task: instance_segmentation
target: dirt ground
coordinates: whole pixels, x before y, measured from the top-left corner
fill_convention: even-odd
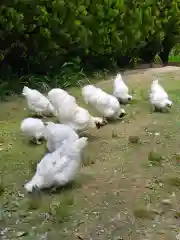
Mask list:
[[[0,213],[1,239],[29,239],[96,240],[137,240],[171,240],[180,239],[180,210],[179,205],[180,193],[179,189],[180,185],[180,147],[179,143],[180,115],[180,68],[168,67],[159,69],[139,70],[135,72],[125,72],[124,79],[131,91],[134,99],[131,104],[123,106],[128,114],[123,120],[110,123],[99,130],[92,130],[86,133],[90,142],[84,152],[83,165],[74,184],[68,188],[54,193],[44,192],[41,197],[37,196],[31,200],[24,191],[22,185],[32,177],[37,161],[43,157],[45,146],[32,146],[22,137],[19,131],[20,122],[27,116],[26,104],[21,97],[8,102],[0,103],[1,112],[0,119],[0,166],[3,183],[0,188],[1,197]],[[152,76],[158,76],[162,85],[167,91],[174,104],[169,113],[152,113],[148,101],[148,90],[152,80]],[[97,85],[108,92],[112,93],[112,80],[99,82]],[[80,89],[75,88],[68,90],[76,97],[81,106],[87,107],[81,98]],[[138,137],[139,143],[133,143],[128,140],[134,136]],[[98,115],[92,107],[88,107],[91,113]],[[37,206],[32,208],[32,202]]]

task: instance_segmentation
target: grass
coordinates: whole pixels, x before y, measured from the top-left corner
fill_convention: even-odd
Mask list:
[[[174,102],[173,107],[169,113],[151,113],[147,97],[147,91],[151,81],[151,76],[147,74],[141,74],[125,76],[125,79],[133,92],[134,100],[131,105],[123,106],[128,114],[123,120],[110,123],[99,130],[90,130],[87,134],[89,141],[88,145],[83,154],[83,165],[74,183],[66,188],[54,192],[46,191],[29,196],[25,192],[22,185],[31,178],[35,171],[37,162],[43,157],[45,150],[45,145],[36,146],[28,143],[21,135],[19,129],[20,123],[29,113],[25,109],[26,105],[23,98],[14,97],[9,101],[0,103],[1,112],[0,117],[0,165],[2,180],[0,184],[0,220],[2,233],[9,239],[41,239],[45,238],[54,239],[74,240],[79,239],[161,239],[175,239],[179,228],[179,203],[180,195],[179,188],[180,184],[179,145],[180,112],[179,108],[180,100],[180,72],[160,74],[160,80]],[[76,88],[68,89],[77,99],[82,106],[86,106],[81,98],[80,89]],[[98,86],[111,93],[113,85],[111,81],[98,82]],[[171,199],[171,208],[165,208],[161,202],[165,199]],[[98,115],[92,107],[88,108],[92,114]]]
[[[168,179],[167,179],[169,184],[172,186],[179,187],[180,189],[180,177],[176,176],[175,177],[171,177]]]
[[[138,208],[140,209],[135,209],[134,212],[135,217],[141,219],[151,219],[155,217],[152,215],[154,215],[153,211],[148,210],[144,208]]]
[[[163,159],[162,155],[154,151],[150,151],[148,155],[148,159],[151,164],[153,165],[157,165],[161,164]]]
[[[168,61],[171,62],[180,62],[180,56],[179,55],[177,56],[172,55],[170,56],[169,57]]]

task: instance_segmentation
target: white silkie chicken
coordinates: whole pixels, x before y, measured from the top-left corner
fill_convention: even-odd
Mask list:
[[[46,124],[45,122],[45,127],[44,136],[47,142],[47,148],[49,152],[53,152],[54,151],[58,148],[62,146],[64,140],[70,140],[74,141],[78,139],[79,137],[75,131],[70,127],[66,125],[62,124],[56,124],[52,122],[47,122]]]
[[[159,110],[164,111],[166,110],[167,112],[167,107],[172,107],[172,102],[173,101],[169,100],[168,95],[162,86],[159,84],[158,79],[154,79],[151,85],[149,96],[149,99],[150,103],[153,108],[153,110]]]
[[[54,108],[47,98],[42,94],[38,91],[34,89],[31,89],[26,86],[24,86],[22,93],[22,95],[26,98],[28,106],[28,107],[31,111],[36,113],[38,115],[43,117],[44,116],[56,115],[55,109]]]
[[[92,85],[86,85],[82,90],[82,95],[86,103],[88,104],[88,103],[92,105],[104,118],[105,119],[116,119],[124,117],[126,114],[125,110],[124,109],[120,107],[120,104],[116,97],[113,96],[103,91],[103,90]]]
[[[94,127],[100,128],[100,127],[105,125],[106,123],[103,118],[95,117],[91,116],[89,112],[85,109],[77,105],[75,98],[70,95],[67,92],[66,94],[56,89],[57,90],[52,90],[48,93],[48,97],[50,101],[55,108],[58,114],[58,118],[60,122],[60,123],[65,124],[69,126],[76,131],[84,131],[90,128],[96,128]]]
[[[64,102],[69,102],[67,101],[75,102],[76,102],[76,101],[75,97],[71,96],[68,92],[60,88],[53,88],[55,89],[51,89],[48,93],[48,98],[50,102],[54,102],[52,104],[55,109],[58,109],[59,107],[59,102],[64,100]]]
[[[36,188],[40,190],[45,188],[65,186],[68,183],[73,181],[79,168],[81,164],[81,152],[83,148],[87,145],[87,138],[83,137],[81,138],[80,138],[75,141],[68,141],[66,140],[63,145],[54,152],[53,153],[49,153],[46,155],[44,157],[37,165],[37,169],[35,174],[32,179],[32,180],[25,184],[24,186],[27,191],[27,192],[31,192]]]
[[[42,120],[35,118],[27,118],[22,121],[20,129],[24,136],[25,136],[31,141],[35,142],[37,144],[41,144],[41,139],[44,138],[44,129],[45,127],[43,122],[42,121]]]
[[[125,104],[132,100],[132,96],[130,94],[129,96],[129,91],[128,87],[124,82],[122,78],[121,74],[117,74],[117,75],[114,80],[114,84],[113,95],[118,99],[120,103]]]

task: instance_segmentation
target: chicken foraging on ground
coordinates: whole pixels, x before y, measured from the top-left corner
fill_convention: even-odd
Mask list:
[[[150,89],[149,97],[149,101],[153,109],[153,110],[162,111],[168,111],[168,108],[171,108],[173,103],[172,102],[169,98],[168,95],[164,89],[159,83],[158,79],[154,79],[152,83]]]
[[[82,90],[82,95],[86,103],[91,105],[100,113],[103,118],[107,121],[111,119],[116,119],[124,117],[126,114],[125,110],[122,108],[121,108],[120,104],[117,99],[117,98],[107,93],[101,89],[96,87],[92,85],[86,85]]]
[[[124,82],[122,78],[121,74],[117,74],[117,75],[114,80],[114,86],[113,95],[121,102],[119,103],[125,104],[132,100],[132,96],[129,93],[129,89],[128,87]]]
[[[87,145],[87,138],[83,137],[73,141],[69,140],[65,140],[62,146],[52,153],[50,153],[46,154],[42,160],[37,164],[37,169],[35,174],[31,180],[27,183],[24,186],[27,192],[32,192],[34,188],[41,189],[53,187],[57,187],[64,186],[70,182],[73,181],[81,164],[81,152],[83,148]]]
[[[106,123],[103,118],[95,117],[91,116],[87,109],[80,107],[76,102],[75,98],[68,94],[57,90],[55,91],[51,90],[48,94],[48,97],[50,101],[55,108],[58,114],[58,119],[60,123],[65,124],[69,126],[76,131],[84,131],[90,128],[100,128],[100,127],[105,125]]]
[[[31,89],[26,86],[23,88],[22,95],[26,98],[29,110],[30,110],[38,115],[36,116],[44,117],[52,115],[56,115],[55,109],[54,108],[47,98],[42,94],[38,91],[34,89]]]
[[[66,125],[62,124],[56,124],[52,122],[46,122],[45,125],[44,136],[47,142],[47,148],[49,152],[53,152],[54,151],[58,148],[62,146],[64,140],[70,140],[74,141],[78,139],[79,137],[75,131],[70,127]]]
[[[25,118],[21,123],[21,128],[20,126],[21,131],[25,137],[26,136],[30,141],[32,141],[39,145],[39,144],[43,143],[40,140],[44,138],[44,129],[45,127],[43,122],[42,121],[42,120],[35,118]]]

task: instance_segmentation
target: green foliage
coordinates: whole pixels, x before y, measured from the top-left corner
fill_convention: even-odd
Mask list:
[[[172,55],[170,56],[169,57],[169,62],[174,62],[179,63],[180,61],[180,55],[175,55],[177,56]]]
[[[65,194],[61,200],[61,202],[59,203],[52,203],[50,206],[49,212],[52,217],[52,219],[54,222],[61,223],[65,222],[69,220],[71,215],[73,211],[73,209],[75,205],[75,199],[73,195],[74,194]]]
[[[154,63],[157,64],[161,64],[161,60],[159,56],[157,54],[154,59]]]
[[[61,78],[58,82],[61,86],[66,86],[75,82],[84,75],[82,69],[86,69],[90,66],[100,68],[109,68],[117,63],[123,66],[130,63],[134,63],[134,59],[149,54],[153,51],[152,57],[154,57],[161,48],[161,44],[167,32],[171,35],[171,38],[175,43],[179,34],[180,19],[179,14],[179,4],[177,0],[172,1],[158,0],[135,1],[121,0],[112,0],[101,3],[101,1],[96,2],[77,0],[66,1],[64,0],[30,0],[10,0],[0,4],[0,68],[1,72],[4,77],[12,73],[19,77],[31,74],[40,75],[49,73],[60,74]],[[2,79],[0,85],[8,81]],[[139,55],[141,49],[147,49],[143,51]],[[36,79],[37,84],[42,82]],[[19,87],[20,83],[14,80]],[[33,81],[31,78],[28,82]],[[55,83],[58,80],[54,79]],[[170,31],[172,28],[174,32]]]
[[[177,43],[173,48],[171,52],[170,56],[176,56],[180,55],[180,43]]]

